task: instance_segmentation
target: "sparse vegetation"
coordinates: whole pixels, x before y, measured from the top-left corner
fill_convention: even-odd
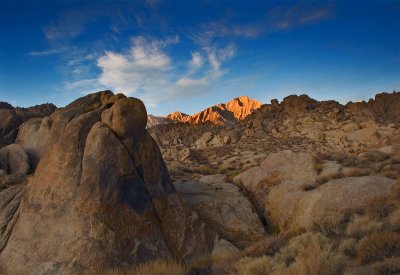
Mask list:
[[[177,262],[170,260],[161,259],[137,265],[132,267],[122,268],[116,268],[100,272],[100,275],[185,275],[187,272],[185,266]]]
[[[395,257],[400,256],[400,234],[393,232],[383,231],[385,232],[376,232],[362,239],[357,250],[357,254],[361,263],[365,264],[380,261],[386,258]]]
[[[377,232],[381,230],[383,226],[382,223],[370,218],[370,217],[366,215],[364,216],[357,216],[348,224],[347,229],[346,231],[347,235],[358,238],[361,238],[372,233]]]

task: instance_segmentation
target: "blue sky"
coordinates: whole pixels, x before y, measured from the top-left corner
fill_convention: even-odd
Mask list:
[[[2,0],[0,4],[0,101],[6,101],[19,106],[29,106],[51,101],[60,107],[87,93],[105,89],[140,98],[144,101],[149,113],[164,115],[177,110],[187,113],[193,113],[214,104],[227,101],[241,95],[247,95],[266,103],[275,98],[281,99],[287,95],[305,93],[317,99],[335,99],[343,103],[352,100],[368,99],[378,92],[400,90],[400,1],[210,1],[165,1],[159,0],[137,1],[37,1]]]

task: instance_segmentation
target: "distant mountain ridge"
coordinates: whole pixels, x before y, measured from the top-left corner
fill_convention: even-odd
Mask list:
[[[208,122],[218,125],[232,125],[245,118],[255,110],[261,107],[262,103],[247,96],[240,96],[228,102],[215,105],[201,111],[192,115],[188,115],[180,112],[174,112],[164,117],[159,117],[151,115],[148,115],[148,119],[147,128],[149,128],[161,124],[165,124],[179,122],[193,124],[198,124]]]

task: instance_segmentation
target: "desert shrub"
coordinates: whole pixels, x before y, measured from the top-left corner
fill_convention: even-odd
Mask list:
[[[361,266],[355,267],[349,270],[349,274],[353,274],[362,275],[366,274],[383,275],[391,275],[400,274],[400,257],[390,257],[392,258],[387,258],[381,261]]]
[[[364,238],[360,243],[357,250],[357,254],[361,263],[365,264],[382,260],[386,258],[400,256],[400,234],[393,232],[387,231],[382,232],[377,232],[370,235]]]
[[[352,238],[348,239],[346,239],[342,240],[338,248],[339,252],[349,257],[354,257],[356,256],[357,242],[358,242],[356,239]]]
[[[347,157],[345,153],[341,152],[332,152],[334,153],[330,153],[332,154],[328,156],[328,160],[331,160],[341,163],[345,161]]]
[[[345,173],[344,174],[345,177],[358,177],[367,176],[371,174],[371,170],[367,168],[351,168]]]
[[[386,170],[382,172],[381,171],[381,175],[382,175],[389,178],[394,179],[400,178],[400,175],[398,170]]]
[[[361,155],[360,157],[365,160],[372,162],[380,162],[385,160],[389,158],[390,155],[381,151],[377,150],[372,150],[367,152],[366,152],[362,154]]]
[[[359,238],[361,238],[371,233],[379,231],[382,229],[382,223],[370,218],[370,217],[366,215],[364,216],[355,216],[352,221],[348,224],[346,232],[347,235]]]
[[[313,167],[317,174],[320,174],[321,173],[323,169],[322,160],[318,159],[315,158],[315,163],[314,161]]]
[[[192,272],[204,272],[205,270],[209,270],[212,268],[214,269],[215,267],[225,269],[225,265],[230,265],[231,262],[236,261],[240,258],[240,253],[238,252],[228,252],[226,253],[219,253],[216,255],[207,254],[200,256],[197,257],[191,260],[191,261],[188,265],[188,270]]]
[[[182,275],[186,274],[186,269],[182,264],[169,260],[161,259],[157,260],[137,265],[137,266],[126,268],[116,268],[100,272],[101,275]]]
[[[340,179],[338,178],[343,178],[345,175],[343,173],[339,172],[340,173],[336,173],[323,176],[319,176],[316,178],[316,182],[320,184],[323,184],[331,180]]]
[[[262,187],[266,189],[269,192],[273,187],[278,185],[282,183],[283,179],[281,173],[277,171],[274,171],[274,172],[270,174],[261,181],[258,183],[257,188],[258,188]],[[259,189],[255,189],[257,190]]]
[[[290,266],[288,274],[298,274],[317,275],[324,274],[328,275],[341,274],[345,267],[346,263],[346,258],[342,255],[336,252],[329,246],[322,247],[318,244],[313,244],[301,252],[296,258],[294,263]]]
[[[355,211],[360,211],[357,209],[348,209],[341,211],[338,213],[331,213],[330,215],[326,215],[320,218],[319,221],[314,223],[312,228],[316,231],[321,232],[324,234],[329,236],[334,235],[342,235],[345,230],[346,230],[347,224],[351,219],[351,218]]]
[[[372,199],[368,202],[368,206],[366,210],[366,214],[369,216],[380,219],[388,216],[390,212],[391,212],[395,209],[396,205],[396,201],[394,201],[390,199],[386,196],[380,196],[382,197],[377,197]]]
[[[287,241],[284,237],[279,235],[274,235],[276,236],[270,236],[260,241],[259,241],[244,249],[241,254],[244,256],[249,257],[256,257],[266,255],[273,255],[281,249],[287,242]]]
[[[400,274],[400,257],[393,257],[385,259],[383,261],[373,264],[373,268],[378,274],[385,275],[396,274]]]
[[[390,230],[396,231],[400,231],[400,207],[396,209],[396,210],[392,212],[388,218],[387,226],[388,226]]]
[[[400,153],[397,153],[393,155],[392,156],[391,160],[393,164],[399,164],[400,162]]]
[[[217,169],[214,168],[214,167],[207,165],[203,165],[205,164],[201,165],[200,165],[194,169],[196,171],[193,171],[200,174],[209,175],[218,173]]]
[[[235,265],[236,270],[243,275],[254,275],[275,274],[284,274],[283,272],[285,265],[276,261],[271,257],[263,256],[257,258],[247,257],[240,259]]]
[[[237,271],[241,274],[312,274],[338,274],[345,268],[345,257],[333,250],[332,242],[326,237],[320,233],[308,232],[291,239],[288,244],[279,251],[274,257],[264,255],[264,256],[255,258],[251,257],[245,257],[238,261],[235,266]]]
[[[284,263],[288,265],[289,264],[294,261],[297,256],[298,255],[307,249],[307,247],[314,245],[320,246],[322,249],[331,247],[331,241],[327,237],[322,234],[318,232],[308,232],[295,237],[290,240],[287,246],[283,247],[280,251],[276,256],[277,260]]]

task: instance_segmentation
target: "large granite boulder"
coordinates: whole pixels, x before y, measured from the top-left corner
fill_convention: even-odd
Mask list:
[[[363,177],[351,177],[332,180],[312,190],[303,189],[305,186],[295,181],[287,181],[280,184],[271,189],[266,200],[265,207],[269,218],[274,224],[278,225],[281,230],[300,229],[312,230],[314,228],[319,228],[327,231],[331,231],[335,232],[336,228],[349,217],[347,215],[365,209],[375,199],[389,197],[391,190],[395,183],[395,180],[381,176],[365,176]]]
[[[381,176],[346,177],[334,180],[329,180],[321,185],[317,183],[317,171],[318,167],[310,153],[296,152],[286,150],[271,154],[258,166],[245,171],[234,178],[235,183],[243,186],[255,199],[258,205],[264,213],[265,219],[283,231],[301,229],[311,230],[317,228],[334,231],[336,226],[345,221],[349,214],[365,209],[373,199],[389,197],[396,180]],[[324,163],[320,176],[335,176],[343,169],[340,165],[333,163]]]
[[[174,258],[186,261],[198,254],[210,251],[211,246],[204,223],[200,222],[196,213],[189,211],[185,202],[175,191],[158,147],[145,129],[146,123],[146,111],[142,102],[134,98],[128,98],[105,91],[83,97],[51,115],[52,124],[44,152],[34,175],[27,183],[27,190],[19,208],[19,217],[5,246],[0,255],[0,265],[5,273],[18,274],[72,274],[95,273],[114,266],[125,266],[159,258]]]
[[[316,172],[314,168],[314,160],[311,154],[302,152],[296,153],[290,150],[284,150],[269,155],[265,160],[261,162],[260,166],[254,167],[247,170],[238,175],[233,179],[235,184],[241,185],[250,192],[256,193],[259,187],[259,184],[272,177],[279,179],[279,181],[288,180],[293,180],[300,183],[305,183],[312,180],[316,177]]]
[[[239,188],[232,184],[224,181],[225,175],[211,175],[204,176],[197,182],[174,183],[177,190],[184,195],[192,209],[198,213],[202,219],[216,231],[220,237],[230,241],[238,246],[245,246],[254,241],[260,240],[266,235],[262,224],[253,207],[249,201],[241,192]]]
[[[19,128],[18,134],[16,139],[16,143],[22,145],[26,152],[31,156],[34,161],[34,167],[40,159],[44,152],[45,147],[47,142],[51,127],[52,121],[50,117],[45,117],[43,118],[34,118],[30,119],[22,124]]]
[[[28,157],[23,147],[18,144],[10,144],[0,149],[0,169],[1,169],[7,172],[7,174],[20,174],[25,175],[28,173],[30,166],[29,167]]]

